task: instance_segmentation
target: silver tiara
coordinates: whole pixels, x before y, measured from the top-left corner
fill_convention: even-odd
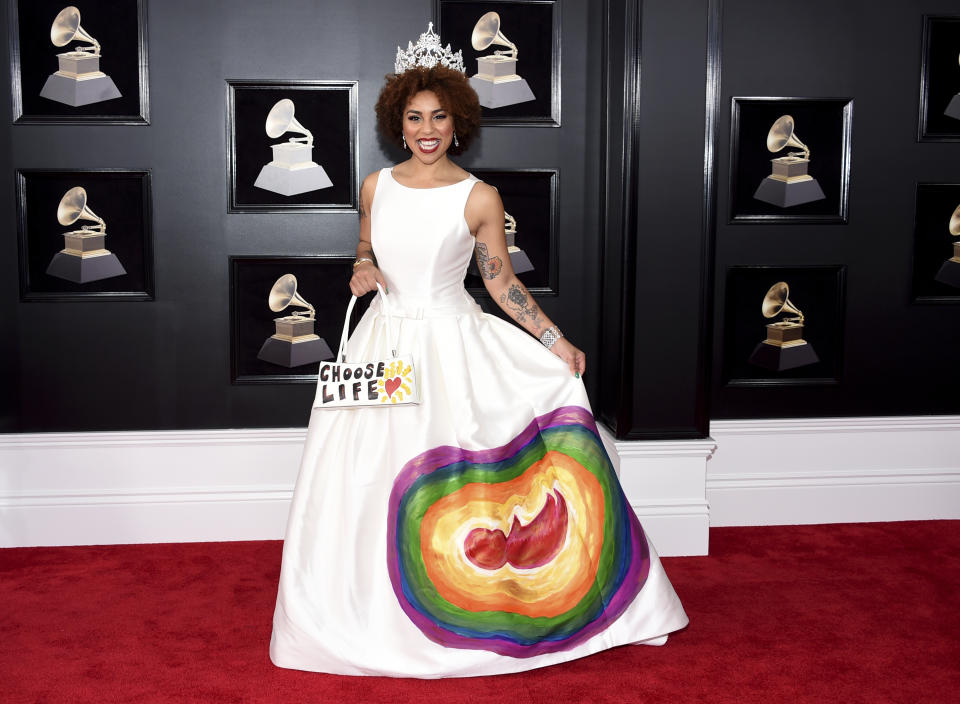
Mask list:
[[[441,45],[440,38],[433,30],[433,23],[430,21],[427,32],[421,34],[417,43],[408,42],[408,47],[405,52],[398,46],[395,64],[395,73],[399,74],[415,67],[421,67],[430,68],[439,65],[465,73],[465,69],[461,49],[454,53],[448,43],[444,49]]]

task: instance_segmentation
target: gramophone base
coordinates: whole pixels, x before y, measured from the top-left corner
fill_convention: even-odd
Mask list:
[[[784,208],[824,199],[824,194],[816,179],[794,182],[789,182],[767,177],[761,183],[753,197],[764,202]]]
[[[812,364],[818,362],[819,358],[809,343],[786,347],[779,347],[761,342],[755,348],[749,359],[751,364],[776,371],[782,371]]]
[[[322,166],[317,165],[300,169],[287,169],[268,163],[261,170],[254,184],[256,187],[283,195],[290,196],[327,188],[333,185]]]
[[[269,337],[264,342],[256,358],[270,363],[289,368],[318,362],[333,359],[334,355],[324,338],[317,338],[301,342],[293,342],[286,340],[280,340],[274,337]]]
[[[522,250],[518,248],[514,251],[509,251],[510,256],[511,265],[515,273],[519,274],[534,270],[534,267],[527,254]]]
[[[54,73],[49,76],[39,96],[75,107],[96,103],[121,97],[120,93],[112,79],[107,74],[88,79],[77,79]]]
[[[947,116],[960,120],[960,92],[959,94],[954,95],[944,113]]]
[[[123,275],[127,273],[115,254],[111,253],[98,256],[84,257],[57,252],[45,272],[49,275],[76,283],[82,284]]]
[[[476,91],[481,106],[493,109],[535,100],[534,96],[526,80],[522,78],[516,80],[503,82],[493,82],[474,75],[469,80],[471,86]]]
[[[951,259],[945,261],[935,277],[938,282],[955,287],[960,288],[960,262]]]

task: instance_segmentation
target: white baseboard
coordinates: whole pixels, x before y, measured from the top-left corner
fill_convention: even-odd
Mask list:
[[[306,430],[302,429],[179,431],[0,435],[0,547],[55,545],[282,539]],[[620,470],[627,495],[661,555],[706,554],[708,515],[704,492],[704,463],[714,443],[622,443],[603,431],[604,441]]]
[[[636,442],[617,441],[600,428],[627,496],[661,555],[707,555],[709,526],[789,524],[960,518],[960,417],[911,417],[903,418],[814,419],[714,422],[712,440]],[[0,547],[53,545],[281,539],[305,436],[305,429],[271,429],[0,435]]]
[[[669,441],[615,441],[601,425],[601,433],[609,453],[615,464],[625,493],[648,535],[661,556],[707,555],[709,545],[709,508],[705,493],[705,483],[707,461],[717,447],[713,440]]]
[[[0,435],[0,547],[14,546],[282,539],[305,436],[305,429],[250,430],[178,431]]]
[[[719,447],[708,465],[706,486],[710,507],[710,523],[714,526],[793,524],[948,519],[960,519],[960,416],[934,416],[926,417],[895,417],[714,421],[710,430]]]

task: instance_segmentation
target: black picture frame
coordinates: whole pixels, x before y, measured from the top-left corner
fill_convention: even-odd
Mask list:
[[[960,237],[953,236],[949,231],[949,223],[952,213],[960,204],[960,183],[918,183],[916,193],[915,225],[912,270],[912,302],[920,304],[960,304],[960,287],[954,287],[936,280],[937,275],[946,260],[953,256],[953,242],[960,242]]]
[[[93,301],[152,301],[155,297],[152,221],[151,171],[147,170],[117,169],[17,169],[16,174],[17,226],[19,250],[20,295],[23,302],[80,300]],[[46,273],[53,259],[64,247],[63,233],[80,228],[86,221],[70,226],[60,225],[57,218],[58,206],[66,191],[80,185],[86,190],[88,208],[107,222],[105,248],[116,256],[126,273],[85,283],[77,283]]]
[[[960,142],[960,119],[946,115],[944,111],[950,108],[960,114],[960,62],[957,57],[960,52],[960,16],[940,16],[924,15],[923,26],[918,127],[918,142]]]
[[[39,96],[48,77],[58,69],[57,55],[69,49],[53,46],[50,37],[51,26],[58,13],[68,5],[61,0],[13,0],[10,4],[10,38],[11,82],[14,124],[105,124],[146,125],[150,122],[146,0],[85,0],[81,9],[81,27],[103,45],[100,69],[112,79],[121,96],[117,98],[75,107]]]
[[[559,296],[558,272],[557,229],[559,201],[559,170],[538,168],[475,168],[470,172],[498,190],[506,212],[517,220],[516,244],[527,254],[534,269],[517,276],[533,295]],[[479,297],[488,297],[482,278],[469,270],[465,279],[465,286],[470,293]]]
[[[231,80],[227,80],[227,170],[228,208],[230,212],[253,212],[356,213],[358,209],[357,99],[358,81],[312,80]],[[271,146],[301,135],[289,132],[278,138],[270,138],[265,131],[265,121],[272,106],[284,97],[294,101],[296,120],[313,133],[314,141],[313,160],[323,168],[333,185],[325,188],[287,196],[254,186],[260,169],[272,159]]]
[[[527,81],[535,99],[531,101],[494,108],[482,107],[481,124],[487,125],[529,127],[561,127],[561,41],[561,0],[500,0],[496,2],[478,2],[470,0],[435,0],[436,29],[444,46],[450,44],[453,51],[462,50],[467,76],[473,76],[477,71],[476,58],[506,47],[495,45],[483,51],[474,50],[471,44],[471,34],[476,23],[485,13],[493,11],[499,13],[503,34],[518,47],[517,73]]]
[[[774,266],[761,265],[757,266],[733,266],[728,268],[726,284],[722,373],[725,387],[756,387],[830,386],[842,383],[846,268],[842,265],[818,265]],[[767,319],[762,315],[761,305],[770,286],[782,280],[790,286],[789,300],[805,314],[803,337],[813,348],[819,358],[816,363],[779,372],[751,364],[749,359],[757,345],[765,339]]]
[[[287,368],[258,359],[257,355],[265,340],[275,332],[274,319],[303,308],[292,307],[281,313],[273,313],[268,306],[269,293],[277,278],[289,272],[297,277],[297,292],[316,308],[315,333],[325,340],[332,353],[336,354],[347,306],[351,296],[348,284],[352,274],[353,255],[318,255],[312,256],[229,256],[231,384],[236,385],[265,384],[308,384],[316,382],[318,363]],[[351,320],[351,331],[369,305],[372,293],[357,301]]]
[[[853,99],[848,97],[832,98],[790,97],[732,97],[731,107],[729,224],[811,223],[822,224],[847,224],[848,210]],[[766,135],[776,119],[787,114],[794,117],[798,137],[811,149],[810,175],[820,184],[825,198],[784,208],[755,199],[754,195],[760,184],[771,172],[770,160],[791,152],[790,146],[773,155],[766,147]]]

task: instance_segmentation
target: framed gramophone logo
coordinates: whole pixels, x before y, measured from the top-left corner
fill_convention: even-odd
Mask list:
[[[527,288],[536,295],[558,295],[558,286],[556,232],[559,203],[558,199],[559,173],[554,169],[484,169],[471,169],[476,176],[498,190],[505,209],[505,232],[511,264],[514,271]],[[465,281],[468,291],[475,295],[487,295],[475,258],[471,262]]]
[[[917,187],[913,259],[912,297],[915,303],[960,304],[960,184],[920,183]]]
[[[779,222],[843,223],[847,221],[853,103],[849,98],[757,98],[735,97],[732,101],[729,219],[730,223]]]
[[[437,29],[445,46],[448,42],[454,51],[462,50],[468,77],[480,100],[483,124],[523,126],[560,126],[560,4],[552,0],[502,0],[498,2],[470,2],[463,0],[436,0]]]
[[[358,171],[356,141],[357,123],[357,81],[251,81],[229,80],[228,85],[228,185],[230,212],[264,212],[287,211],[316,212],[356,212],[358,205]]]
[[[149,99],[145,0],[76,0],[76,4],[69,4],[63,0],[15,0],[12,4],[13,23],[11,44],[13,113],[15,123],[70,123],[147,124],[149,120]]]
[[[960,141],[960,16],[943,17],[939,16],[925,16],[921,67],[918,136],[919,141]]]
[[[841,375],[844,301],[844,266],[739,266],[728,269],[725,292],[723,378],[727,386],[765,386],[826,385],[838,383]]]
[[[151,215],[150,172],[113,169],[91,170],[41,170],[23,169],[16,172],[21,295],[23,301],[81,299],[104,300],[153,300],[154,292]]]
[[[272,257],[236,256],[230,258],[231,382],[237,384],[315,383],[319,362],[332,359],[342,331],[344,311],[351,295],[348,286],[352,273],[353,256]],[[355,308],[352,325],[356,324],[367,305],[361,301]]]

